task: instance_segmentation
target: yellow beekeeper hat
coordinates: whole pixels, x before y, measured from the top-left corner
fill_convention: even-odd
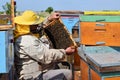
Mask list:
[[[34,12],[30,10],[25,10],[27,11],[23,12],[24,13],[20,16],[15,17],[14,22],[18,24],[25,25],[33,25],[38,24],[42,22],[43,22],[44,18],[39,16]]]

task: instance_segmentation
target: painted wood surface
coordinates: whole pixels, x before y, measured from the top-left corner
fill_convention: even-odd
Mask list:
[[[107,22],[109,23],[105,22],[107,23],[102,22],[98,23],[100,22],[80,22],[80,38],[81,44],[88,45],[99,45],[114,46],[120,46],[120,23],[111,23]]]
[[[116,10],[111,11],[113,10],[104,10],[102,11],[84,11],[84,14],[87,15],[120,15],[120,11]]]
[[[81,75],[81,80],[89,80],[89,67],[82,58],[81,60],[80,58],[80,63]]]
[[[109,15],[81,15],[80,17],[80,21],[83,22],[120,22],[120,15],[111,15],[113,16]]]

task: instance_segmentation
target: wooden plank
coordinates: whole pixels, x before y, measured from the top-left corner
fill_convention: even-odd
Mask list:
[[[15,7],[14,6],[14,0],[11,0],[11,14],[12,26],[13,28],[15,26],[14,19],[15,14],[14,11]]]
[[[80,63],[81,75],[81,80],[89,80],[89,67],[87,63],[82,59],[80,59]]]
[[[91,74],[90,78],[91,76],[91,80],[102,80],[101,76],[93,70],[91,68],[90,70],[90,76]]]
[[[7,30],[13,28],[12,25],[0,25],[0,30]]]
[[[120,80],[120,76],[118,77],[114,76],[116,77],[110,77],[103,79],[106,80]]]
[[[74,54],[74,70],[80,70],[80,56],[78,54],[78,50],[76,50],[76,52]]]
[[[8,77],[9,79],[9,75],[7,74],[0,74],[0,80],[9,80]]]
[[[81,80],[81,72],[79,71],[74,71],[74,80]]]

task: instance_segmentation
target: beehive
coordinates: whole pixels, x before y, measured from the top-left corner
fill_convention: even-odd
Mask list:
[[[78,49],[80,50],[79,54],[82,57],[80,58],[81,78],[82,80],[89,80],[90,78],[91,80],[119,80],[120,79],[120,65],[119,64],[120,64],[120,62],[119,62],[119,57],[120,57],[120,50],[119,51],[120,47],[110,47],[110,46],[87,46],[85,47],[83,46]],[[80,50],[81,48],[82,50]]]
[[[119,32],[120,28],[120,16],[109,16],[103,15],[105,16],[101,15],[84,15],[79,18],[81,19],[80,26],[80,38],[81,44],[90,45],[99,45],[114,46],[120,46],[120,30]]]

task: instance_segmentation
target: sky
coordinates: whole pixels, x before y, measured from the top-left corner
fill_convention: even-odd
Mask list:
[[[49,7],[53,7],[54,10],[77,10],[81,11],[96,10],[120,10],[120,0],[15,0],[17,4],[16,5],[17,8],[15,9],[18,11],[30,10],[39,11],[43,11],[47,9]],[[0,11],[3,11],[2,6],[3,4],[4,6],[6,2],[10,2],[10,0],[0,0]]]

